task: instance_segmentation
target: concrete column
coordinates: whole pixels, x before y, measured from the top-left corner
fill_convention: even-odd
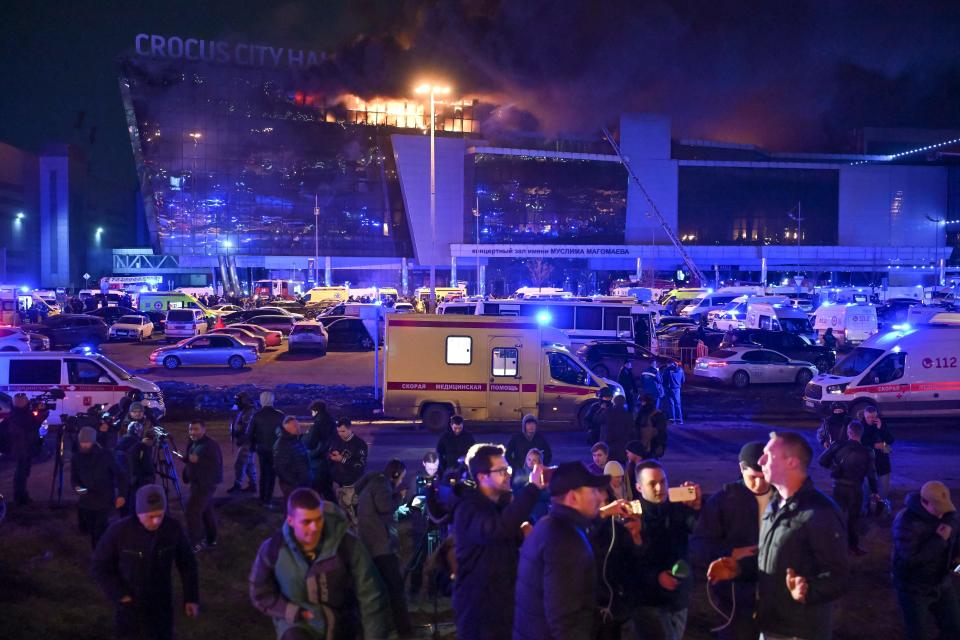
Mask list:
[[[486,269],[486,265],[482,263],[479,267],[479,273],[478,277],[479,287],[479,291],[481,296],[485,295],[485,283],[486,277],[485,273]]]
[[[328,287],[332,285],[332,259],[329,255],[324,258],[325,262],[324,271],[324,285]]]
[[[456,256],[451,256],[451,264],[450,287],[457,287],[457,261]]]
[[[401,294],[405,296],[409,294],[408,264],[406,257],[401,257]]]
[[[761,285],[766,286],[767,284],[767,259],[764,255],[761,259]]]
[[[636,268],[635,279],[638,284],[642,281],[642,257],[637,257],[636,262]]]

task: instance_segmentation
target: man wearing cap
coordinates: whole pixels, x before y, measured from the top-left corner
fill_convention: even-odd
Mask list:
[[[706,501],[690,542],[690,549],[694,564],[700,569],[707,567],[707,575],[711,585],[713,598],[726,617],[734,617],[719,633],[720,640],[756,640],[760,634],[753,617],[756,597],[757,553],[761,520],[775,492],[764,476],[759,462],[765,443],[751,442],[743,446],[739,455],[740,481],[726,484]]]
[[[456,615],[457,636],[462,640],[501,640],[510,636],[513,627],[514,597],[519,549],[523,539],[521,525],[529,519],[545,485],[542,465],[536,465],[530,473],[530,483],[512,497],[511,490],[511,469],[504,456],[503,447],[491,444],[477,444],[468,451],[467,464],[475,488],[466,487],[453,506],[453,528],[457,566],[453,594],[453,605]]]
[[[587,530],[599,515],[604,496],[603,489],[609,485],[609,477],[592,474],[582,462],[569,462],[558,465],[550,480],[551,512],[539,521],[521,547],[516,587],[513,640],[564,639],[579,640],[593,637],[596,605],[596,569],[593,549],[587,537]],[[619,511],[622,503],[616,502],[609,514]]]
[[[32,503],[27,490],[27,481],[31,471],[32,461],[35,454],[39,436],[38,431],[48,412],[43,411],[36,415],[30,410],[28,397],[23,393],[18,393],[14,395],[10,413],[4,420],[2,427],[7,433],[10,456],[17,462],[14,474],[14,503],[19,506],[25,506]]]
[[[948,488],[940,481],[929,481],[923,485],[919,493],[910,493],[906,499],[906,506],[896,516],[893,526],[894,550],[892,556],[892,568],[893,580],[909,639],[923,639],[936,637],[932,629],[939,629],[939,638],[960,638],[960,605],[951,573],[960,563],[960,542],[957,537],[960,523]]]
[[[689,487],[687,499],[674,502],[670,500],[667,476],[662,466],[656,460],[645,460],[638,465],[636,471],[636,487],[642,507],[641,528],[642,545],[638,551],[639,572],[644,588],[640,606],[636,610],[633,617],[635,625],[641,629],[660,629],[659,636],[669,640],[679,640],[683,637],[686,625],[692,580],[689,567],[689,537],[696,525],[701,507],[700,487],[692,482],[684,482],[682,487]]]
[[[167,504],[163,488],[157,485],[145,485],[136,494],[136,514],[122,519],[110,526],[95,549],[93,560],[93,575],[99,586],[115,607],[115,625],[118,638],[131,639],[170,640],[173,636],[174,611],[173,606],[172,569],[174,562],[181,577],[186,616],[193,617],[199,616],[199,590],[198,565],[183,527],[177,521],[166,515]]]
[[[81,429],[78,435],[78,450],[73,453],[71,459],[71,483],[79,497],[78,502],[79,523],[81,532],[90,534],[92,547],[95,547],[107,528],[110,514],[114,508],[123,508],[126,499],[128,482],[126,473],[119,466],[111,453],[97,443],[97,431],[92,427],[86,426]]]

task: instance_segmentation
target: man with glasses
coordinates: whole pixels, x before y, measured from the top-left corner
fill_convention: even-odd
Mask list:
[[[511,470],[506,461],[503,447],[491,444],[476,444],[468,451],[466,461],[473,483],[464,490],[454,506],[454,532],[457,567],[453,597],[458,637],[462,640],[501,639],[511,637],[514,611],[514,586],[517,574],[519,550],[524,538],[521,526],[530,516],[545,485],[543,467],[536,464],[530,475],[530,483],[511,500]]]

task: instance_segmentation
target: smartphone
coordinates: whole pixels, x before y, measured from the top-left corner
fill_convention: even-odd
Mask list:
[[[960,564],[959,564],[955,567],[954,572],[955,574],[960,575]]]
[[[557,468],[556,466],[545,466],[542,470],[545,485],[549,483],[552,477]]]
[[[638,500],[628,501],[627,505],[629,509],[633,515],[642,515],[642,503]]]
[[[683,502],[694,501],[696,498],[696,491],[695,487],[689,486],[685,486],[681,487],[669,487],[668,498],[670,502]]]

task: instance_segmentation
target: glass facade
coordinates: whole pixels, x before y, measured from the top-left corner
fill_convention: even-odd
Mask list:
[[[163,253],[182,255],[314,255],[316,222],[320,255],[408,256],[413,253],[388,128],[351,124],[360,118],[354,111],[337,114],[325,109],[323,96],[305,94],[303,72],[235,67],[131,57],[122,60],[121,89],[145,202],[149,230]]]
[[[809,169],[766,169],[741,167],[683,166],[679,169],[678,225],[681,238],[695,245],[790,245],[799,243],[803,245],[837,245],[839,213],[838,207],[839,177],[837,170]],[[801,216],[799,227],[796,218],[798,203]]]
[[[473,172],[473,191],[467,188],[465,242],[482,243],[618,244],[625,240],[627,181],[626,172],[619,163],[613,162],[528,156],[513,156],[477,153],[467,168]],[[474,218],[473,211],[479,205],[479,220]]]

